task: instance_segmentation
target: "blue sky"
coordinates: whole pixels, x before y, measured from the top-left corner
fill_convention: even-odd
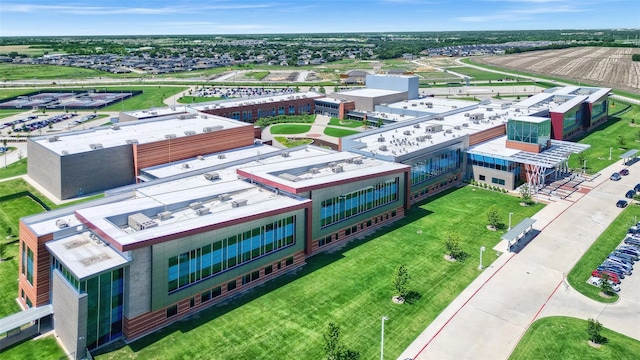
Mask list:
[[[251,0],[141,0],[103,0],[81,1],[53,0],[0,0],[0,36],[83,35],[145,35],[168,34],[252,34],[287,33],[434,31],[569,29],[640,28],[640,0],[341,0],[267,0],[263,1]]]

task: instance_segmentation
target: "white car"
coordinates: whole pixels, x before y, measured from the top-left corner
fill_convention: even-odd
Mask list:
[[[592,285],[599,287],[601,286],[601,278],[595,277],[591,277],[587,282]],[[614,292],[618,292],[621,290],[619,285],[614,283],[610,280],[607,281],[611,284],[612,289]]]

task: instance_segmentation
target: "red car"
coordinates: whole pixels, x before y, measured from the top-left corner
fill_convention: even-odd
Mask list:
[[[619,171],[620,175],[626,176],[629,175],[629,170],[625,168],[626,169],[623,169]]]
[[[606,271],[602,271],[594,270],[591,275],[594,277],[598,277],[599,278],[603,275],[608,275],[610,280],[614,283],[616,284],[620,284],[620,280],[617,274],[610,272]]]

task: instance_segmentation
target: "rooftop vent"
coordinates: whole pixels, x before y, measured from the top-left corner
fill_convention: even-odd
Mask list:
[[[203,207],[203,206],[202,202],[197,201],[199,202],[194,202],[190,204],[189,203],[189,208],[193,210],[198,209]]]
[[[283,152],[281,155],[281,156],[287,158],[285,157],[290,157],[290,153],[288,152]]]
[[[218,196],[218,199],[222,202],[226,201],[231,199],[231,195],[227,193],[223,194],[222,194]]]
[[[339,173],[343,172],[343,167],[341,165],[337,165],[333,167],[332,166],[331,171],[334,173]]]
[[[68,151],[66,150],[62,150],[61,153],[63,155],[68,155]]]
[[[456,125],[455,127],[454,125],[454,129],[457,130],[461,130],[461,126]]]
[[[425,140],[425,136],[419,136],[415,139],[420,142],[426,141]]]
[[[138,144],[138,140],[136,139],[129,139],[125,141],[127,145],[128,144]]]
[[[309,170],[311,174],[318,174],[320,171],[320,169],[316,167],[312,167],[314,168],[310,168],[310,170]]]
[[[53,136],[48,138],[48,142],[54,142],[59,140],[59,136]]]
[[[433,103],[431,102],[426,102],[425,104],[427,108],[433,108]]]
[[[164,137],[165,135],[165,139],[175,139],[177,137],[176,134],[165,134]]]
[[[185,115],[180,115],[178,118],[181,120],[189,119],[194,118],[198,115],[195,114],[183,114]]]
[[[333,167],[339,164],[336,162],[329,162],[328,165],[328,167]]]
[[[416,128],[420,128],[420,124],[414,124],[413,127]]]
[[[190,167],[191,166],[187,163],[183,163],[182,165],[181,163],[181,169],[189,169]]]
[[[462,127],[469,127],[469,124],[468,123],[464,123],[463,122]]]
[[[354,160],[353,158],[353,163],[359,165],[363,163],[363,160],[360,158],[355,158]]]
[[[206,207],[200,207],[202,208],[195,209],[195,211],[196,215],[200,216],[205,215],[210,213],[210,209]]]
[[[385,142],[385,138],[383,136],[379,136],[381,137],[378,137],[378,142]]]
[[[431,139],[432,137],[432,135],[428,134],[424,135],[424,138],[427,139]]]
[[[150,228],[157,227],[158,225],[156,222],[145,215],[141,213],[136,213],[128,216],[128,225],[132,228],[136,230],[142,230]]]
[[[450,134],[454,131],[451,129],[446,129],[445,133]]]
[[[236,208],[241,207],[247,205],[247,200],[245,199],[240,199],[232,201],[232,208]]]
[[[120,126],[118,125],[114,125],[110,128],[113,130],[120,130]]]
[[[203,130],[204,133],[208,133],[221,130],[224,128],[222,126],[218,125],[219,126],[214,126],[204,127]]]
[[[187,136],[195,135],[196,133],[196,132],[192,130],[183,131],[185,132],[183,133]]]
[[[442,116],[436,116],[435,115],[434,120],[438,120],[440,121],[444,120],[444,117]]]
[[[103,148],[102,144],[100,143],[94,143],[89,145],[92,150],[101,149]]]
[[[224,154],[220,154],[216,157],[219,159],[225,159],[226,157],[226,155]]]
[[[171,218],[172,216],[172,212],[168,211],[166,211],[158,213],[158,218],[161,220],[167,220]]]
[[[56,226],[61,229],[64,228],[68,227],[68,223],[63,219],[57,219],[56,222]]]
[[[210,180],[210,181],[219,179],[220,178],[219,173],[215,172],[209,172],[211,173],[206,173],[203,175],[206,180]]]
[[[381,151],[387,151],[387,147],[386,145],[382,145],[377,148]]]
[[[405,135],[411,135],[411,131],[410,130],[406,130],[402,133]]]
[[[199,160],[204,160],[204,157],[202,155],[198,155],[197,158]]]

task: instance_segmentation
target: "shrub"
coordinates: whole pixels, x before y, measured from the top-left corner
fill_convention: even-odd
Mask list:
[[[457,260],[463,261],[467,256],[460,246],[460,235],[454,232],[450,231],[445,234],[445,243],[446,253],[451,257]]]
[[[588,323],[587,332],[589,336],[589,341],[590,339],[593,343],[600,344],[606,342],[606,338],[601,335],[602,325],[600,322],[595,319],[588,318]]]
[[[487,217],[488,224],[493,227],[497,229],[501,227],[502,221],[498,208],[496,205],[491,205],[493,206],[490,206],[486,213]]]

